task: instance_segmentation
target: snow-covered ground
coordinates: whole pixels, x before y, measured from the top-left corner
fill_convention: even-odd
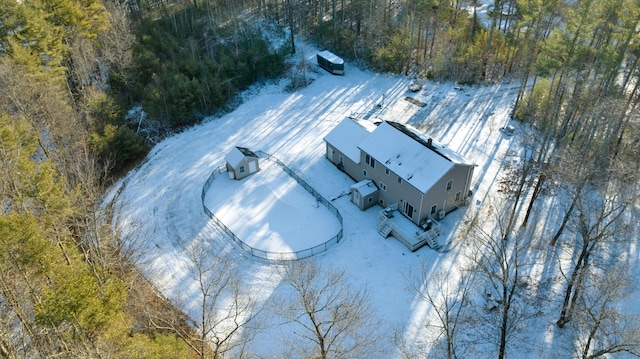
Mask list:
[[[240,181],[231,179],[224,174],[216,177],[208,191],[204,203],[209,210],[237,236],[251,248],[272,253],[290,253],[303,251],[320,245],[334,238],[342,228],[337,217],[324,206],[320,205],[316,199],[272,161],[262,159],[260,163],[260,171]]]
[[[495,194],[501,168],[518,157],[519,125],[511,138],[498,130],[508,122],[518,84],[508,83],[483,87],[461,87],[451,83],[425,82],[423,89],[415,93],[406,91],[411,78],[363,71],[346,63],[346,76],[334,76],[313,66],[313,83],[308,87],[292,92],[283,91],[286,82],[261,86],[245,93],[243,102],[235,111],[218,118],[212,118],[155,146],[144,163],[115,185],[106,198],[106,202],[114,201],[114,223],[122,238],[141,252],[141,266],[166,295],[182,305],[195,318],[199,317],[197,284],[187,265],[186,248],[196,241],[204,241],[237,263],[242,277],[262,302],[279,293],[276,265],[252,258],[222,233],[203,212],[200,196],[205,181],[234,145],[264,151],[279,158],[338,208],[344,219],[344,238],[340,243],[314,258],[323,264],[346,271],[353,286],[367,286],[376,313],[385,330],[401,327],[407,340],[417,342],[423,338],[424,324],[434,316],[432,309],[405,289],[405,273],[425,262],[430,271],[457,272],[457,266],[466,260],[462,254],[464,216],[482,207]],[[343,195],[354,182],[326,159],[323,137],[346,116],[378,118],[411,124],[477,164],[473,181],[474,196],[470,206],[449,214],[442,223],[441,243],[446,243],[447,251],[437,252],[426,247],[412,253],[392,237],[384,239],[376,232],[378,206],[361,212]],[[245,206],[251,221],[268,225],[275,220],[289,229],[306,225],[304,219],[281,218],[279,209],[266,211],[260,197],[264,184],[247,182],[243,189],[223,190],[224,183],[215,182],[206,198],[217,212],[226,206]],[[530,321],[521,343],[509,349],[517,358],[555,357],[560,334],[555,332],[554,318],[558,310],[546,308],[550,314]],[[289,326],[268,326],[248,346],[248,351],[265,356],[278,356],[283,338],[291,335]],[[304,242],[324,241],[336,228],[297,232]],[[532,222],[539,224],[548,219],[542,210],[535,212]],[[306,49],[307,62],[314,63],[315,49]],[[388,339],[389,357],[401,358]],[[284,198],[294,185],[274,190]],[[546,268],[544,275],[550,278],[558,275],[555,269]],[[230,214],[226,219],[233,228],[238,217]],[[405,98],[412,97],[426,106],[421,107]],[[549,198],[540,201],[541,208],[548,204]],[[253,192],[250,197],[243,197],[243,191]],[[252,236],[248,231],[240,236]]]

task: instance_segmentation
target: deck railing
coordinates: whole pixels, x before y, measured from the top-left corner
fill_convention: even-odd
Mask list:
[[[405,231],[395,224],[389,219],[393,212],[398,211],[398,204],[394,203],[379,212],[378,230],[389,224],[391,225],[390,234],[406,246],[412,252],[427,244],[432,248],[437,247],[437,240],[439,236],[441,223],[433,219],[431,221],[431,227],[427,230],[422,229],[417,226],[418,234],[414,236],[409,235]]]

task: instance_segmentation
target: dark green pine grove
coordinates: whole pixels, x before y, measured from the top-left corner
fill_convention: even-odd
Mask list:
[[[154,118],[176,125],[188,124],[218,109],[223,108],[228,101],[240,91],[257,81],[279,77],[284,71],[284,52],[269,48],[269,44],[258,28],[252,28],[246,24],[217,24],[221,21],[208,19],[206,11],[189,7],[160,19],[144,18],[140,26],[139,42],[133,47],[134,65],[136,76],[133,80],[133,86],[127,88],[135,99],[141,102],[145,110]]]
[[[620,194],[637,180],[639,163],[640,5],[636,0],[530,0],[496,1],[483,22],[478,15],[476,2],[459,0],[256,0],[232,1],[0,0],[0,293],[0,357],[77,357],[180,358],[208,355],[189,326],[189,321],[151,286],[132,263],[135,254],[126,251],[109,226],[108,212],[98,208],[107,185],[143,158],[149,147],[160,139],[211,114],[232,108],[235,96],[252,84],[289,75],[292,65],[286,61],[298,36],[337,53],[352,63],[381,72],[391,72],[474,85],[516,80],[521,83],[511,116],[538,133],[530,147],[531,155],[514,173],[513,213],[520,209],[528,213],[524,222],[518,223],[513,215],[506,220],[504,240],[518,226],[527,226],[528,215],[541,194],[560,188],[569,206],[558,209],[562,221],[549,242],[555,247],[576,220],[584,223],[581,233],[583,252],[569,272],[559,326],[567,324],[580,305],[598,247],[615,236],[609,232],[629,203],[625,198],[619,207],[604,200],[611,191]],[[603,194],[601,208],[592,208],[580,198],[587,189]],[[605,229],[589,222],[595,210],[599,219],[613,218]],[[128,110],[138,107],[143,110],[127,116]],[[530,197],[521,195],[526,188],[532,189]],[[169,328],[156,323],[173,323]]]

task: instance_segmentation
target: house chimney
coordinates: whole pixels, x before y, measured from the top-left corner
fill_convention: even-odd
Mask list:
[[[429,137],[427,141],[428,146],[432,146],[432,138]]]

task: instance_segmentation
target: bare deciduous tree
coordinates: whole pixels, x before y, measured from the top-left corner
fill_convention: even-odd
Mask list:
[[[237,270],[235,264],[228,258],[220,256],[213,248],[206,243],[197,241],[186,250],[189,260],[188,266],[199,288],[197,301],[200,317],[196,319],[188,319],[186,315],[178,315],[168,316],[160,311],[148,313],[149,319],[153,327],[174,332],[189,345],[200,358],[210,358],[217,359],[232,354],[238,357],[242,357],[245,345],[250,341],[259,329],[258,318],[260,311],[256,305],[256,301],[245,288],[237,276]]]
[[[532,264],[527,254],[530,246],[532,236],[523,230],[512,235],[509,240],[505,240],[505,230],[508,230],[511,209],[505,204],[499,204],[495,207],[490,206],[483,227],[477,226],[471,230],[471,258],[473,267],[471,268],[485,284],[485,303],[484,308],[478,308],[476,316],[479,321],[479,332],[485,341],[489,343],[496,340],[496,331],[497,335],[498,358],[502,359],[506,357],[508,343],[510,338],[517,333],[518,329],[527,318],[526,311],[523,307],[521,293],[527,284],[523,271],[528,266]],[[495,225],[492,230],[486,222],[493,218]]]
[[[429,351],[429,356],[434,357],[452,359],[460,357],[465,350],[460,334],[465,331],[465,309],[471,287],[471,277],[463,275],[458,278],[452,278],[450,271],[438,270],[434,273],[429,269],[432,267],[423,262],[415,271],[411,271],[406,277],[408,290],[430,306],[437,317],[436,321],[425,323],[426,329],[435,330],[435,335],[431,336],[433,346]]]
[[[368,358],[382,355],[377,347],[379,324],[375,322],[366,289],[352,289],[344,271],[322,266],[310,260],[301,260],[282,266],[282,281],[290,290],[287,296],[277,299],[280,314],[301,329],[295,332],[303,341],[295,343],[296,347],[292,349],[301,357],[309,357],[325,359],[332,358]]]
[[[606,242],[618,237],[623,233],[624,212],[629,204],[626,191],[622,191],[621,187],[616,186],[612,183],[605,186],[604,194],[600,195],[595,191],[591,192],[589,196],[580,197],[577,199],[576,210],[575,230],[579,241],[578,246],[574,252],[574,259],[567,277],[567,283],[561,313],[556,325],[561,328],[571,319],[578,299],[580,298],[583,287],[587,280],[589,270],[593,263],[592,256],[604,247]]]
[[[256,302],[249,292],[245,290],[238,277],[236,267],[228,257],[222,257],[210,246],[203,242],[196,242],[188,251],[191,269],[199,286],[201,311],[201,316],[198,325],[201,358],[219,358],[234,350],[241,350],[258,328],[252,327],[258,314]],[[206,355],[207,345],[212,351],[211,355]]]
[[[622,268],[610,268],[609,270],[601,271],[585,290],[578,301],[573,326],[576,332],[577,345],[576,352],[583,359],[590,359],[618,353],[628,353],[634,356],[640,356],[640,318],[623,313],[619,305],[618,301],[628,296],[633,286],[630,278],[624,273],[628,272]],[[616,276],[610,275],[610,270],[615,270]]]

